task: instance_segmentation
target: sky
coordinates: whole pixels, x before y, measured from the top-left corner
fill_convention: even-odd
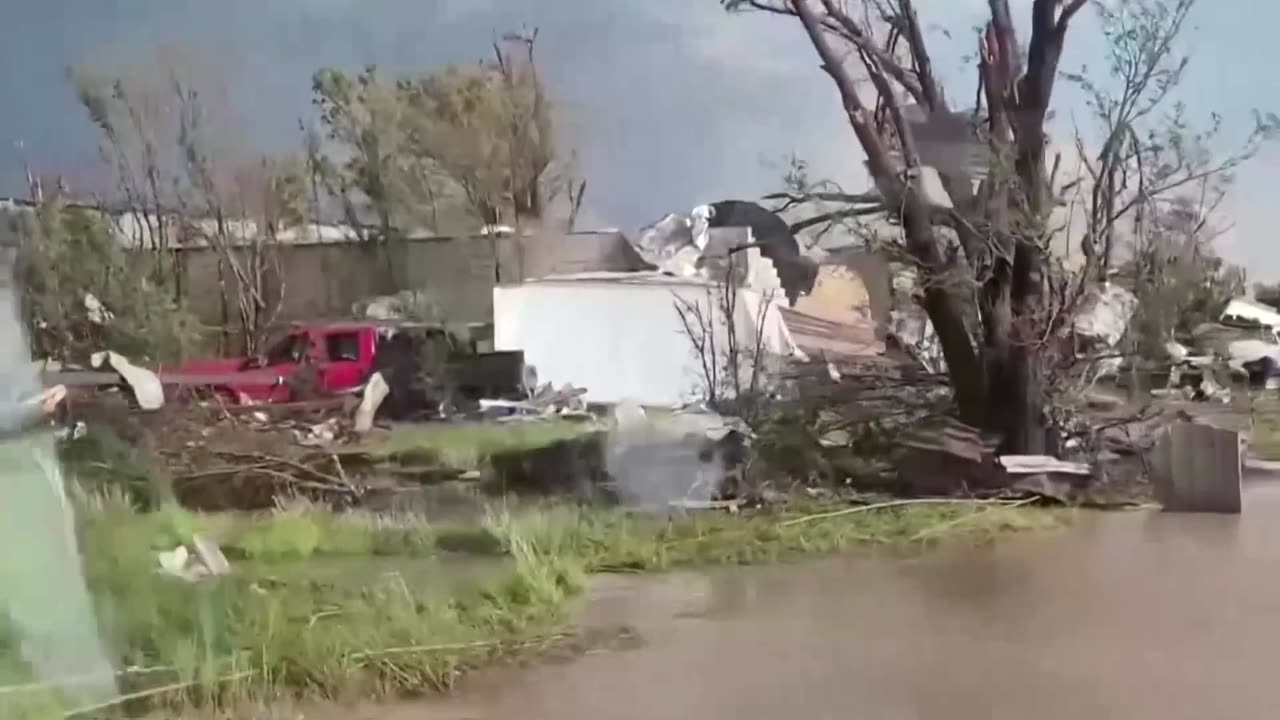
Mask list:
[[[224,79],[247,143],[264,152],[298,147],[298,120],[310,114],[310,75],[321,65],[352,69],[374,62],[393,73],[421,71],[444,64],[474,62],[488,54],[493,33],[523,26],[538,27],[540,67],[560,106],[565,138],[576,150],[589,186],[580,225],[634,230],[670,212],[721,199],[752,199],[779,189],[789,154],[808,161],[812,174],[856,190],[863,183],[862,156],[842,116],[839,98],[796,21],[756,14],[727,14],[713,0],[215,0],[11,0],[0,29],[0,195],[25,195],[24,163],[44,174],[63,174],[76,190],[101,190],[108,175],[97,153],[97,139],[65,78],[68,66],[101,66],[148,61],[162,47],[180,48]],[[1180,95],[1202,118],[1214,110],[1227,117],[1226,140],[1240,140],[1254,108],[1280,111],[1280,46],[1269,33],[1280,21],[1280,5],[1232,0],[1201,0],[1183,42],[1194,58]],[[1227,212],[1235,227],[1220,240],[1221,250],[1258,280],[1280,280],[1280,245],[1271,240],[1280,212],[1269,190],[1280,181],[1280,148],[1266,150],[1241,175]],[[985,0],[916,0],[952,97],[967,98],[973,91],[971,29],[984,18]],[[1073,27],[1061,67],[1101,66],[1097,21],[1087,11]],[[1087,122],[1078,96],[1060,82],[1055,104],[1055,126],[1065,140],[1073,122]],[[1013,0],[1015,16],[1025,19],[1031,0]]]

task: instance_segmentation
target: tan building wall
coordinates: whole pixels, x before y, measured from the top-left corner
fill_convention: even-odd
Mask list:
[[[588,233],[526,238],[518,245],[516,238],[484,236],[419,238],[372,246],[345,242],[278,246],[281,273],[268,281],[273,285],[284,282],[283,304],[277,318],[281,324],[307,319],[351,317],[353,305],[369,298],[411,289],[427,291],[435,300],[444,318],[451,322],[486,323],[492,320],[492,290],[497,283],[517,282],[523,278],[595,270],[639,270],[638,259],[620,234],[611,232]],[[222,293],[220,287],[218,253],[207,247],[182,248],[184,295],[202,323],[214,328],[222,325]],[[222,273],[234,296],[234,278],[230,271]],[[236,323],[235,307],[230,308],[232,323]]]

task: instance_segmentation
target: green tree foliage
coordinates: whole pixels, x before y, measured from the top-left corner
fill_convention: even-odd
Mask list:
[[[425,193],[428,207],[434,205],[430,185],[421,188],[416,181],[432,174],[407,162],[401,107],[394,88],[389,86],[374,67],[369,66],[353,77],[333,68],[322,69],[313,76],[313,103],[318,110],[328,143],[323,146],[317,138],[307,144],[314,170],[324,181],[331,195],[341,203],[345,221],[362,233],[370,223],[375,223],[382,238],[389,237],[392,229],[416,220],[415,209]]]
[[[126,249],[101,213],[90,209],[69,207],[58,199],[40,205],[32,216],[14,217],[24,241],[20,272],[23,283],[24,308],[34,357],[84,363],[92,352],[110,348],[138,362],[178,360],[195,342],[198,335],[196,320],[175,300],[166,275],[157,276],[150,256]],[[95,299],[109,315],[96,311]]]
[[[1188,197],[1180,196],[1161,207],[1152,219],[1146,237],[1137,248],[1132,259],[1120,268],[1121,275],[1132,284],[1139,303],[1133,320],[1139,354],[1146,357],[1163,356],[1165,342],[1181,338],[1184,342],[1198,325],[1217,320],[1229,300],[1244,293],[1247,286],[1245,270],[1224,261],[1213,249],[1212,241],[1220,233],[1204,214],[1204,210]]]
[[[325,141],[313,143],[313,165],[353,226],[373,225],[384,238],[410,227],[439,229],[441,215],[461,206],[469,218],[487,225],[543,221],[550,202],[566,196],[575,211],[584,185],[574,182],[573,159],[558,150],[554,108],[541,81],[534,59],[534,36],[509,35],[495,45],[495,59],[471,65],[450,67],[420,75],[386,81],[375,67],[367,67],[355,76],[327,67],[313,76],[314,103],[319,112]]]

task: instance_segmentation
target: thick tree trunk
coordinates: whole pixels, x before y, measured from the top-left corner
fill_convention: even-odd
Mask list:
[[[1014,256],[1013,263],[999,262],[993,276],[984,289],[984,342],[983,357],[986,380],[985,413],[981,428],[1000,436],[1002,452],[1010,454],[1044,454],[1047,440],[1042,377],[1038,355],[1041,349],[1035,321],[1040,307],[1041,283],[1039,250],[1024,239],[1011,239],[1005,246]]]
[[[985,415],[981,428],[1002,437],[1000,451],[1009,454],[1041,454],[1045,452],[1047,438],[1042,395],[1042,379],[1033,349],[1017,343],[1008,343],[999,348],[989,348],[985,363],[986,377]]]
[[[960,419],[970,425],[980,425],[984,417],[986,383],[983,370],[967,327],[963,300],[937,279],[945,276],[945,265],[928,212],[921,197],[911,192],[904,203],[903,225],[909,249],[926,279],[923,306],[937,336],[946,362]]]
[[[1088,0],[1032,0],[1032,37],[1024,57],[1019,46],[1008,0],[988,0],[992,18],[980,42],[980,92],[988,114],[987,138],[996,162],[975,193],[967,183],[943,177],[955,215],[966,215],[953,225],[967,260],[972,280],[980,284],[981,342],[974,343],[967,318],[969,283],[962,293],[947,287],[959,265],[944,253],[934,226],[938,221],[928,197],[915,182],[922,164],[910,124],[905,121],[899,98],[905,94],[926,108],[945,109],[912,2],[854,4],[881,8],[896,5],[900,23],[883,46],[869,20],[859,20],[852,8],[839,0],[735,0],[740,4],[798,17],[841,96],[846,116],[866,155],[868,168],[887,209],[898,211],[902,220],[906,250],[917,264],[925,289],[923,304],[942,347],[961,420],[1000,434],[1005,452],[1041,453],[1046,443],[1041,351],[1044,332],[1041,244],[1052,195],[1046,170],[1044,125],[1068,23]],[[864,102],[865,85],[846,61],[857,56],[876,95],[876,102]],[[894,48],[901,31],[910,47],[911,68],[900,64]],[[1013,173],[1006,172],[1005,159],[1013,159]]]
[[[989,386],[967,330],[962,309],[956,298],[942,288],[930,288],[925,291],[924,307],[937,336],[945,359],[956,405],[960,419],[967,424],[980,427],[984,420],[987,401],[986,390]]]

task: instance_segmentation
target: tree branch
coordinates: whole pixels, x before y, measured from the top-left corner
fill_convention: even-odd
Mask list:
[[[990,27],[994,31],[1000,56],[1004,59],[1005,72],[1001,78],[1001,92],[1007,91],[1007,83],[1010,83],[1022,73],[1022,60],[1015,29],[1007,0],[989,0],[989,5],[991,12],[991,20]]]
[[[900,15],[920,86],[923,104],[931,111],[946,110],[946,103],[941,89],[934,75],[932,63],[912,0],[898,0]]]
[[[1088,0],[1070,0],[1061,12],[1058,22],[1058,28],[1060,33],[1065,33],[1070,20],[1075,14],[1087,4]]]
[[[827,15],[843,32],[837,33],[852,44],[860,51],[873,59],[880,67],[883,72],[893,78],[914,99],[924,105],[930,105],[920,80],[904,67],[888,52],[877,44],[869,33],[832,0],[820,0]],[[796,6],[804,4],[807,0],[792,0]]]
[[[808,0],[790,0],[823,64],[823,68],[832,78],[840,92],[847,117],[866,154],[869,167],[879,190],[886,199],[896,198],[902,192],[895,165],[875,129],[866,107],[860,98],[854,78],[831,43],[829,35],[825,32],[820,18]],[[826,4],[832,0],[823,0]]]
[[[825,202],[873,203],[879,203],[884,199],[879,193],[849,193],[817,192],[800,194],[781,192],[779,193],[772,193],[762,197],[767,200],[787,200],[794,204],[799,204],[818,201]]]
[[[813,217],[798,221],[789,226],[792,233],[798,233],[806,229],[826,223],[849,218],[873,215],[887,212],[884,206],[873,206],[857,208],[848,208],[821,214]]]

